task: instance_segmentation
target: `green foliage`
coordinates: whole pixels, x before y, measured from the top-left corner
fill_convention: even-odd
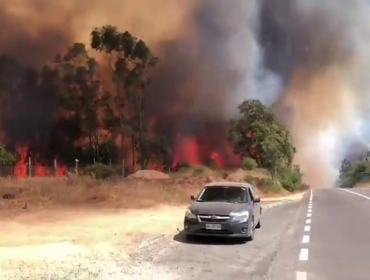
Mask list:
[[[254,185],[256,184],[256,178],[252,176],[248,175],[247,174],[244,180],[248,183]]]
[[[247,157],[243,159],[243,163],[242,166],[244,169],[251,170],[256,169],[258,166],[258,164],[253,158]]]
[[[257,100],[247,100],[238,106],[241,116],[238,120],[234,120],[230,123],[229,132],[229,141],[234,151],[234,153],[240,155],[241,158],[250,157],[254,159],[258,164],[258,166],[270,170],[273,179],[276,183],[277,177],[277,170],[280,165],[284,164],[290,167],[296,150],[292,143],[290,132],[281,124],[277,120],[271,109],[267,107]]]
[[[213,170],[219,170],[220,168],[216,161],[212,159],[210,159],[208,165],[209,168]]]
[[[157,169],[160,166],[162,166],[164,170],[169,170],[172,162],[172,153],[170,148],[165,138],[163,137],[151,137],[153,138],[145,139],[144,145],[145,144],[146,145],[145,149],[148,153],[143,155],[140,152],[139,157],[139,162],[141,161],[145,161],[145,166],[149,161],[154,164]],[[145,158],[141,159],[142,155]]]
[[[91,165],[85,168],[84,172],[89,175],[97,179],[107,179],[113,176],[114,172],[114,171],[110,166],[102,164],[103,163],[96,163],[98,164]]]
[[[302,185],[302,174],[298,171],[290,167],[284,166],[279,168],[278,172],[279,180],[284,189],[289,190],[287,191],[293,192],[298,190],[301,189]]]
[[[3,165],[13,165],[16,161],[17,159],[15,155],[9,151],[8,151],[4,145],[0,144],[0,164]]]
[[[368,161],[356,161],[352,162],[345,159],[342,163],[340,170],[339,183],[340,187],[347,188],[352,188],[357,184],[362,182],[366,182],[370,181],[370,162]]]
[[[55,60],[54,81],[58,85],[57,96],[59,121],[64,120],[62,121],[72,123],[79,129],[79,137],[88,139],[87,145],[82,146],[81,149],[87,152],[90,156],[90,163],[94,159],[100,161],[107,161],[109,156],[113,151],[110,152],[106,150],[109,145],[109,136],[100,134],[101,129],[104,125],[99,114],[105,107],[107,102],[110,98],[108,93],[102,91],[101,82],[98,78],[97,69],[98,71],[98,63],[88,55],[85,45],[81,43],[75,43],[64,55],[58,54]]]
[[[135,165],[135,152],[138,151],[140,156],[139,161],[142,169],[145,169],[149,161],[150,153],[148,149],[151,145],[152,141],[147,130],[144,97],[145,90],[149,82],[149,70],[155,67],[158,62],[158,58],[154,56],[144,41],[135,37],[127,31],[121,32],[114,26],[107,25],[93,30],[91,34],[91,47],[95,50],[105,52],[108,56],[108,63],[111,70],[113,82],[116,84],[116,92],[114,96],[113,110],[107,110],[109,116],[107,120],[109,127],[114,128],[121,135],[122,141],[125,134],[130,137],[132,145],[132,151],[133,165]]]
[[[262,187],[265,191],[275,193],[280,193],[282,190],[282,188],[280,184],[276,183],[271,179],[263,179],[262,183]]]
[[[207,173],[212,170],[208,167],[203,165],[185,165],[179,168],[179,172],[185,173],[189,175],[190,176],[196,176],[203,175]]]

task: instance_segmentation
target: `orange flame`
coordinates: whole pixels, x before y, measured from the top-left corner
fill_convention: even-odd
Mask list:
[[[18,178],[23,178],[27,177],[27,164],[26,164],[28,152],[28,147],[20,146],[17,145],[16,149],[17,153],[20,157],[18,161],[16,163],[14,171],[14,175]]]
[[[28,175],[28,163],[27,165],[28,160],[27,156],[28,156],[29,149],[27,146],[23,146],[17,145],[16,149],[17,153],[20,157],[18,161],[16,162],[14,170],[14,176],[18,178],[26,178]],[[66,173],[66,166],[60,164],[56,161],[55,160],[56,166],[55,175],[54,173],[54,168],[49,168],[43,165],[36,160],[35,161],[35,165],[33,166],[34,170],[32,170],[33,175],[39,177],[56,175],[54,176],[64,176]]]

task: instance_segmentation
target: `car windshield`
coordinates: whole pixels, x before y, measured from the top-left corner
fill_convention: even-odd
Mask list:
[[[216,187],[206,187],[200,194],[197,200],[199,202],[221,202],[240,203],[244,203],[248,202],[247,188],[237,187],[218,186]]]

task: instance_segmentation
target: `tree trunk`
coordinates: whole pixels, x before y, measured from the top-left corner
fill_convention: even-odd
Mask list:
[[[121,139],[120,150],[120,161],[121,163],[124,158],[124,135],[122,131],[121,135]]]
[[[135,153],[135,142],[132,138],[131,142],[132,146],[131,144],[132,148],[132,169],[134,173],[135,171],[136,164]]]
[[[139,134],[139,138],[140,144],[139,142],[140,148],[140,156],[141,170],[146,169],[146,165],[147,157],[146,151],[144,145],[143,127],[143,123],[142,112],[143,111],[142,104],[142,94],[140,91],[139,96],[139,130],[140,128]]]

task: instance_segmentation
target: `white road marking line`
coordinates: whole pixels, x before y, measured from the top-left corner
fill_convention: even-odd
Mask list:
[[[311,223],[311,219],[307,219],[306,222],[306,224],[310,224]]]
[[[309,235],[304,235],[302,241],[302,243],[309,243],[310,237]]]
[[[339,190],[345,191],[349,193],[357,195],[366,199],[370,200],[370,197],[364,195],[351,191],[350,191],[346,189],[340,189],[339,187]]]
[[[307,218],[310,218],[312,215],[312,213],[308,213],[307,216]]]
[[[306,232],[310,231],[310,226],[305,226],[304,229],[304,231],[308,231]]]
[[[296,280],[307,280],[307,277],[306,272],[301,272],[297,271],[296,274]]]
[[[312,209],[308,209],[308,213],[312,213]]]
[[[313,191],[311,189],[310,191],[310,200],[312,200],[313,195]]]
[[[309,250],[305,248],[302,248],[300,252],[299,259],[301,261],[306,261],[308,260],[308,256]]]

